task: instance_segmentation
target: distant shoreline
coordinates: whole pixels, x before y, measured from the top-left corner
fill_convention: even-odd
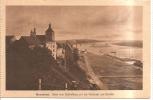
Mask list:
[[[136,47],[143,48],[143,41],[120,41],[122,42],[114,43],[115,45],[126,46]]]

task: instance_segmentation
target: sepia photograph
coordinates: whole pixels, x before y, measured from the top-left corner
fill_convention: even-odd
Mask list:
[[[27,6],[11,6],[7,5],[6,8],[6,24],[5,45],[6,67],[6,90],[92,90],[143,90],[143,20],[143,7],[141,6],[97,6]]]

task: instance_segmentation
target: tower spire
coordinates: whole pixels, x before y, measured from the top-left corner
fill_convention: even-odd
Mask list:
[[[45,31],[46,35],[45,33],[46,37],[46,41],[54,41],[54,32],[51,27],[51,23],[49,23],[48,29]]]
[[[36,28],[34,28],[34,32],[32,33],[36,34]]]
[[[32,34],[33,32],[31,29],[30,33]]]
[[[51,23],[49,23],[49,28],[51,28]]]
[[[34,29],[30,31],[31,37],[36,37],[36,28],[34,28]]]

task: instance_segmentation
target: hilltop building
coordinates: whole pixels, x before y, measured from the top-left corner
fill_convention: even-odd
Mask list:
[[[30,31],[30,36],[20,36],[20,38],[16,38],[16,36],[6,36],[6,43],[7,47],[13,42],[17,40],[21,40],[25,41],[28,45],[30,49],[33,49],[35,47],[44,47],[48,48],[51,52],[51,54],[56,60],[57,43],[55,42],[55,38],[53,29],[52,28],[50,23],[48,27],[49,28],[45,31],[45,35],[37,35],[36,30],[36,28],[34,28],[34,29]]]

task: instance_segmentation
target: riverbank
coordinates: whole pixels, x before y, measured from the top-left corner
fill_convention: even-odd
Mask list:
[[[132,65],[130,65],[126,63],[125,62],[115,58],[108,55],[97,55],[88,52],[86,55],[88,57],[88,61],[90,64],[94,72],[108,88],[108,89],[113,90],[125,90],[123,89],[130,90],[141,90],[142,88],[142,70],[138,69],[137,68],[136,66]]]

